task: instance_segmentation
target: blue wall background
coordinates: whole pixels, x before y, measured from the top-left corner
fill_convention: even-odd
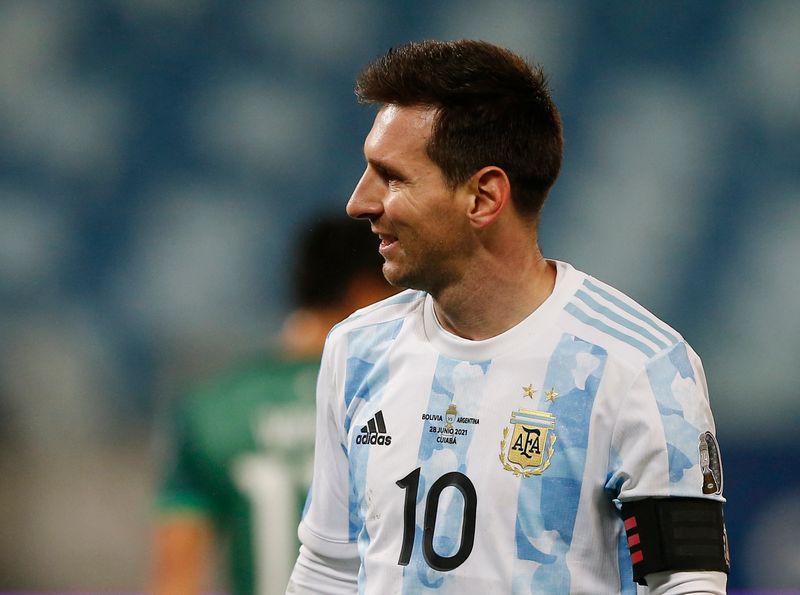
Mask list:
[[[373,113],[354,104],[352,82],[359,69],[390,46],[417,39],[475,37],[499,43],[546,65],[562,113],[567,141],[564,171],[546,207],[541,236],[546,255],[566,260],[621,288],[679,329],[704,359],[725,463],[733,589],[799,587],[800,407],[797,366],[800,355],[800,4],[782,1],[637,3],[568,0],[543,2],[250,0],[233,3],[220,0],[6,0],[0,4],[0,338],[0,525],[0,589],[140,589],[146,572],[156,419],[165,402],[194,380],[271,341],[287,308],[285,264],[304,221],[315,212],[341,210],[362,169],[361,145]]]

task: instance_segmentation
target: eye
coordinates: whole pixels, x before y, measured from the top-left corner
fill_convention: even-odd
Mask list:
[[[383,182],[391,188],[394,188],[400,185],[405,181],[404,177],[395,171],[381,164],[373,164],[374,169]]]

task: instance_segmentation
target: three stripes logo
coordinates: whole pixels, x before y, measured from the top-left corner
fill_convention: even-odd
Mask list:
[[[375,445],[385,445],[387,446],[391,444],[392,438],[387,432],[385,423],[382,411],[378,411],[361,429],[356,438],[356,444]]]

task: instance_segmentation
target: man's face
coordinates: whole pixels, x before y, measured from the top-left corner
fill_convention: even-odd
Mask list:
[[[453,189],[449,187],[439,167],[430,160],[425,149],[435,116],[435,109],[386,105],[377,115],[372,128],[365,141],[364,150],[367,166],[347,205],[349,216],[370,219],[373,231],[381,238],[379,250],[385,260],[383,271],[388,281],[396,286],[420,289],[435,293],[458,279],[471,253],[470,229],[467,217],[469,195],[466,186]]]

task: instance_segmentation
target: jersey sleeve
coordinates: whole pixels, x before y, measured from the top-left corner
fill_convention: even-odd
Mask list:
[[[649,595],[688,595],[701,593],[707,595],[725,595],[727,591],[727,574],[720,572],[712,572],[695,571],[691,572],[661,572],[647,575],[647,587],[645,591]]]
[[[700,359],[685,342],[681,341],[649,359],[621,397],[622,401],[612,435],[607,484],[618,506],[624,501],[652,497],[674,497],[707,498],[722,501],[722,472],[718,446],[714,435],[715,427],[710,407],[706,382]]]
[[[337,383],[336,348],[329,340],[324,351],[317,386],[317,403],[313,478],[305,512],[298,530],[299,539],[308,548],[321,556],[340,559],[357,557],[355,516],[351,521],[352,504],[347,443],[347,434],[345,429],[346,411],[342,396],[343,390]]]
[[[156,500],[156,510],[159,516],[187,512],[209,517],[213,517],[215,508],[212,490],[208,486],[201,461],[200,446],[192,429],[191,414],[191,397],[185,397],[170,411],[167,426],[162,434],[161,470]]]

